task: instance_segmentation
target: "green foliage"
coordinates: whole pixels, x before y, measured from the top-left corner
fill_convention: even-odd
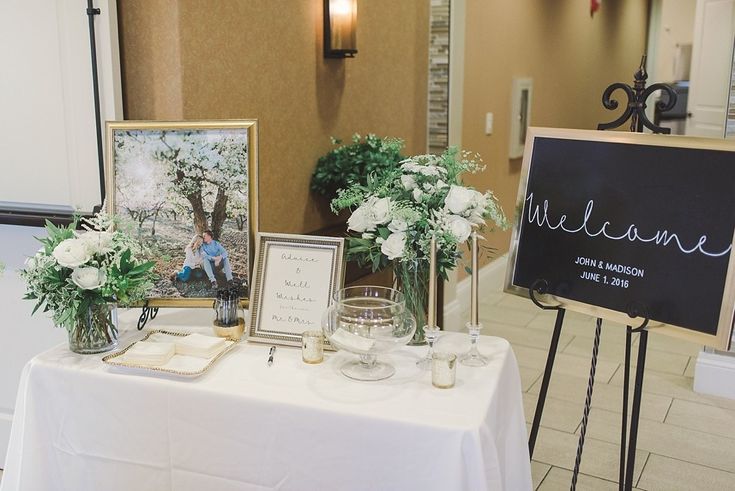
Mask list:
[[[369,133],[363,140],[359,134],[353,134],[352,143],[343,145],[341,140],[332,138],[332,144],[337,147],[318,159],[317,166],[312,176],[311,185],[312,190],[330,199],[334,198],[339,190],[351,185],[365,185],[369,176],[373,174],[380,174],[395,168],[397,163],[402,160],[400,152],[404,145],[403,140],[396,138],[381,138]]]

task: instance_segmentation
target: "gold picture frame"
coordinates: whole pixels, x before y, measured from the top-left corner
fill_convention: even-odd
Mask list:
[[[726,198],[731,200],[732,193],[721,189],[731,184],[732,174],[726,176],[703,170],[703,164],[715,160],[715,153],[722,152],[720,168],[733,169],[728,165],[735,156],[733,141],[680,136],[547,128],[529,128],[523,160],[516,207],[518,218],[512,232],[505,284],[506,292],[529,298],[529,285],[524,285],[530,274],[529,264],[534,264],[533,275],[542,270],[552,274],[576,268],[577,277],[561,274],[552,279],[561,287],[541,298],[553,305],[627,325],[640,323],[641,319],[633,320],[622,310],[578,299],[595,289],[601,292],[599,298],[611,293],[605,289],[628,291],[629,308],[635,310],[633,290],[645,281],[656,281],[655,285],[681,289],[676,294],[692,296],[668,308],[668,316],[676,309],[682,312],[703,305],[701,290],[705,287],[719,291],[716,296],[705,295],[717,307],[708,310],[714,326],[706,331],[653,317],[647,325],[649,331],[662,333],[722,349],[730,349],[735,311],[735,232],[728,231],[731,224],[700,226],[703,215],[709,220],[720,219],[717,214],[678,208],[671,205],[699,206],[706,196],[711,209]],[[711,266],[722,278],[722,288],[713,286],[714,281],[696,283],[701,270],[687,266],[687,273],[675,276],[648,258],[665,255],[720,258],[716,266]],[[613,178],[610,170],[626,164],[624,147],[639,147],[632,151],[638,165],[618,179]],[[584,248],[568,247],[559,255],[562,246],[555,244],[550,251],[552,233],[560,241],[571,235],[584,237]],[[637,243],[638,252],[626,255],[632,262],[620,261],[620,248]],[[621,212],[621,217],[636,219],[623,221],[604,215],[606,211],[624,208],[638,213]],[[651,227],[650,218],[660,219],[667,206],[673,210],[666,220]],[[704,239],[717,254],[705,252],[701,247]],[[554,199],[547,201],[551,193],[566,203],[562,209]],[[533,189],[530,175],[534,161],[537,169]],[[684,180],[675,171],[687,176],[702,175],[701,179]],[[592,200],[612,196],[618,199],[607,203]],[[588,190],[579,179],[595,180]],[[696,226],[691,229],[681,228],[690,219]],[[524,238],[524,224],[534,231]],[[561,145],[567,141],[574,141],[575,148]],[[557,165],[570,166],[565,170],[551,169]],[[719,231],[716,243],[711,242],[714,231]],[[539,161],[548,170],[539,174]],[[676,186],[675,199],[671,200],[672,186]],[[637,185],[632,199],[631,183]],[[680,262],[665,264],[680,268]],[[521,259],[522,247],[528,248]],[[578,255],[585,248],[588,254]],[[534,160],[537,152],[541,160]]]
[[[344,238],[268,233],[260,233],[257,237],[253,290],[250,306],[251,318],[248,341],[295,346],[301,346],[301,335],[305,330],[321,330],[321,317],[330,304],[335,292],[342,288],[344,281],[345,258],[344,253]]]
[[[106,210],[118,216],[119,226],[127,228],[139,240],[156,264],[155,269],[159,277],[145,305],[149,307],[211,307],[217,290],[225,287],[238,289],[243,308],[248,306],[252,282],[251,275],[254,257],[253,244],[258,228],[258,141],[257,120],[174,121],[106,121]],[[217,255],[210,257],[205,249]]]

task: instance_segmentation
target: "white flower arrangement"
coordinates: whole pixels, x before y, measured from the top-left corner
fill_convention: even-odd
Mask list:
[[[345,209],[353,209],[347,223],[348,230],[355,233],[348,238],[347,254],[349,258],[363,265],[370,264],[375,272],[390,264],[417,271],[428,267],[429,243],[432,236],[437,238],[438,273],[446,278],[448,270],[454,269],[461,255],[458,245],[467,242],[473,229],[485,227],[487,218],[500,228],[507,227],[506,217],[491,190],[483,193],[462,184],[461,174],[465,172],[474,173],[484,169],[478,156],[450,149],[442,155],[421,155],[404,159],[396,168],[385,171],[382,175],[371,175],[366,186],[356,185],[341,191],[331,205],[335,212]]]
[[[76,219],[67,227],[58,227],[49,222],[45,225],[49,236],[39,241],[44,245],[34,256],[26,259],[25,268],[19,272],[27,283],[27,292],[24,298],[38,301],[33,313],[43,306],[43,312],[51,311],[55,324],[73,332],[80,317],[84,315],[89,307],[111,302],[127,305],[143,300],[153,284],[152,262],[141,261],[141,245],[130,236],[114,229],[114,220],[103,211],[91,218],[81,220],[83,232],[76,230],[80,221]]]
[[[449,270],[455,268],[461,257],[459,246],[467,242],[474,228],[483,228],[488,218],[498,227],[507,228],[507,221],[499,204],[491,191],[481,193],[462,184],[461,174],[465,172],[475,173],[483,169],[478,156],[450,149],[442,155],[420,155],[403,160],[397,166],[369,176],[366,185],[355,185],[340,191],[337,198],[331,202],[335,212],[345,209],[353,210],[347,222],[348,231],[354,232],[347,239],[347,257],[363,266],[370,265],[374,272],[392,264],[399,288],[403,291],[407,306],[414,315],[419,326],[425,325],[426,307],[428,285],[429,253],[431,238],[435,236],[437,248],[437,273],[445,279]],[[422,331],[418,331],[417,340],[421,339]]]

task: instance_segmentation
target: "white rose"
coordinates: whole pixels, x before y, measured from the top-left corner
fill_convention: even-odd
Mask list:
[[[458,243],[465,242],[470,236],[472,229],[471,223],[466,219],[457,215],[448,215],[446,223],[447,231],[454,236]]]
[[[413,197],[415,201],[420,202],[422,197],[424,193],[421,189],[417,188],[413,190]]]
[[[408,159],[401,162],[401,169],[408,172],[417,172],[421,166],[417,164],[409,159]]]
[[[387,223],[390,219],[392,204],[390,198],[378,198],[374,196],[370,198],[354,211],[348,220],[348,230],[352,230],[359,233],[375,231],[376,225]]]
[[[361,233],[374,230],[375,226],[370,219],[368,207],[364,203],[354,211],[347,221],[348,226],[348,230],[352,230]]]
[[[90,254],[84,242],[79,239],[66,239],[57,245],[54,249],[52,253],[58,264],[65,267],[75,268],[87,262],[90,258]]]
[[[98,288],[105,284],[106,280],[106,273],[104,270],[93,267],[77,267],[72,273],[71,277],[73,282],[82,289],[93,290]]]
[[[91,254],[104,254],[112,251],[113,234],[109,232],[89,231],[79,236],[79,240],[83,242]]]
[[[452,185],[445,199],[445,206],[451,213],[458,214],[462,214],[473,205],[473,199],[475,199],[475,191],[462,186]]]
[[[398,218],[394,218],[387,227],[390,231],[395,233],[400,232],[405,232],[408,228],[408,224],[405,220]]]
[[[430,176],[435,176],[439,175],[440,171],[440,168],[431,166],[420,166],[418,170],[419,173],[423,175]]]
[[[371,198],[374,199],[372,206],[371,215],[374,224],[384,224],[390,221],[392,204],[391,203],[391,199],[387,197],[378,199],[374,198]]]
[[[410,191],[416,188],[417,186],[416,182],[414,177],[410,175],[402,175],[400,179],[403,186],[405,190]]]
[[[438,189],[442,189],[443,188],[448,187],[448,184],[441,179],[439,179],[436,184],[436,188]]]
[[[381,245],[381,252],[390,260],[402,257],[404,253],[406,238],[406,234],[400,232],[391,234]]]

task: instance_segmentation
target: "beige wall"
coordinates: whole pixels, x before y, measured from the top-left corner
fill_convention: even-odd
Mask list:
[[[322,53],[322,0],[262,0],[205,2],[193,0],[119,0],[119,10],[126,119],[222,119],[255,118],[259,119],[260,211],[260,230],[293,233],[310,232],[338,221],[323,202],[309,193],[310,177],[318,157],[331,148],[329,136],[348,138],[354,132],[396,136],[406,139],[406,153],[425,153],[426,144],[429,2],[425,0],[371,0],[358,3],[358,55],[352,60],[324,60]]]
[[[647,21],[647,2],[640,0],[623,0],[604,2],[594,18],[590,18],[587,2],[572,0],[545,1],[527,0],[506,1],[466,0],[465,60],[462,129],[462,148],[480,153],[487,165],[486,172],[466,179],[479,189],[492,189],[500,199],[507,214],[513,215],[519,180],[520,159],[509,160],[510,100],[513,76],[526,76],[534,78],[531,125],[540,126],[594,129],[599,122],[613,121],[620,113],[605,110],[601,103],[602,92],[611,82],[622,81],[630,84],[645,48]],[[500,254],[508,250],[510,232],[489,234],[489,242]],[[494,113],[494,130],[491,136],[484,135],[486,112]]]

